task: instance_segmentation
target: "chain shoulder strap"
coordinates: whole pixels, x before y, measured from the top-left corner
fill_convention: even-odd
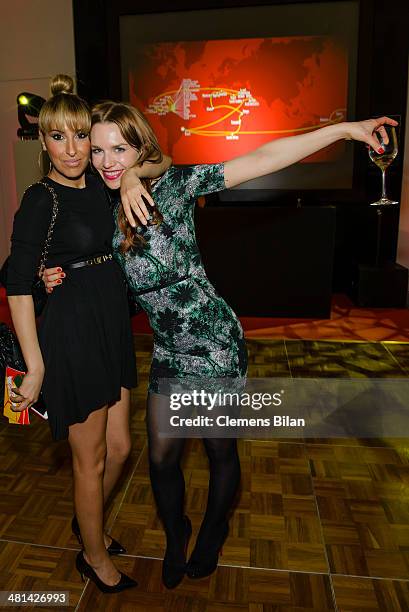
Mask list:
[[[41,255],[39,267],[39,274],[43,271],[47,260],[49,247],[50,245],[55,223],[57,217],[58,211],[58,200],[57,195],[54,188],[45,181],[40,180],[37,184],[41,184],[48,190],[52,197],[53,201],[53,206],[52,213],[47,235]]]

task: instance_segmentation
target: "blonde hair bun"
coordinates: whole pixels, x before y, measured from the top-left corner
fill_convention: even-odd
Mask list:
[[[66,94],[70,94],[74,92],[74,82],[72,78],[68,75],[62,74],[57,74],[51,81],[51,92],[52,96],[56,96],[56,95],[65,93]]]

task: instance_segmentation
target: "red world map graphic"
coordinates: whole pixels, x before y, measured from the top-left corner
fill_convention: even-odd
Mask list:
[[[310,36],[300,37],[199,41],[141,44],[136,46],[129,77],[130,101],[144,112],[152,126],[164,151],[173,157],[174,163],[184,164],[220,162],[248,152],[272,139],[302,133],[344,120],[347,105],[348,69],[347,50],[342,42],[332,37]],[[343,150],[343,144],[337,144],[309,158],[308,161],[329,161],[337,159]]]

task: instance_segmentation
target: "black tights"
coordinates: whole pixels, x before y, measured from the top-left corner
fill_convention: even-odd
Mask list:
[[[167,538],[167,558],[172,561],[180,562],[184,555],[183,545],[184,539],[184,505],[185,483],[180,463],[184,447],[184,438],[166,438],[158,436],[160,416],[166,410],[169,416],[169,404],[158,395],[150,394],[148,398],[147,413],[147,426],[148,434],[150,475],[154,496]],[[195,550],[198,554],[215,551],[220,543],[220,536],[228,519],[229,512],[233,504],[240,482],[240,464],[235,439],[209,439],[203,439],[209,462],[210,477],[206,512],[198,536]]]

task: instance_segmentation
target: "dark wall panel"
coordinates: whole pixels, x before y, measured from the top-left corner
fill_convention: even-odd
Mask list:
[[[335,236],[335,207],[292,208],[272,207],[260,207],[254,204],[247,206],[198,208],[196,212],[196,225],[198,242],[206,272],[216,288],[240,316],[312,317],[329,317],[331,304],[333,259]]]

